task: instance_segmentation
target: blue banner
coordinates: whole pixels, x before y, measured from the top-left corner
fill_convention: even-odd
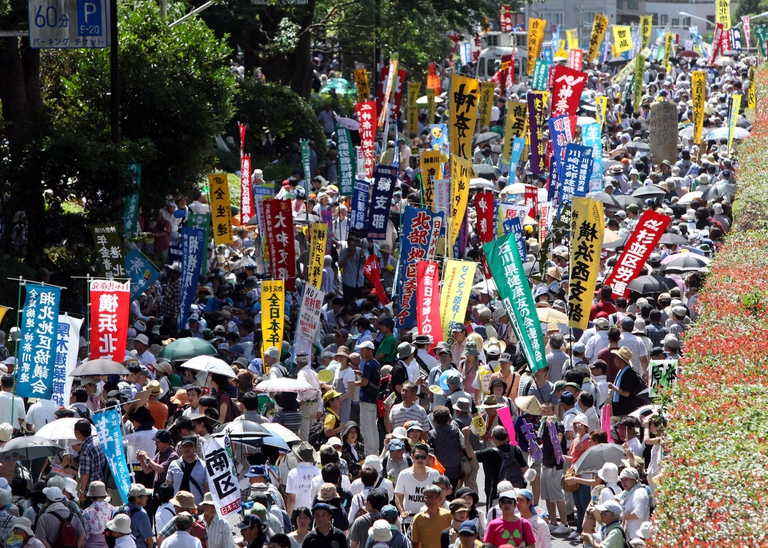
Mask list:
[[[526,262],[527,256],[525,241],[522,224],[520,218],[521,217],[515,217],[504,222],[509,223],[511,230],[510,230],[514,235],[522,262]]]
[[[549,175],[548,194],[547,201],[553,202],[559,200],[560,194],[560,189],[561,185],[557,167],[557,162],[551,161],[549,168]]]
[[[561,202],[566,201],[571,204],[573,196],[577,196],[582,197],[586,196],[588,183],[592,167],[592,148],[572,143],[569,143],[566,147],[562,173],[563,173],[563,179],[561,187]]]
[[[370,187],[370,183],[359,179],[355,181],[354,190],[349,223],[349,228],[351,233],[363,234],[365,230],[366,217]]]
[[[91,418],[94,424],[99,444],[103,450],[111,472],[123,501],[127,501],[131,480],[124,450],[120,413],[119,408],[111,408],[92,414]]]
[[[582,134],[582,141],[583,145],[592,148],[592,168],[589,179],[589,188],[591,191],[598,190],[602,190],[603,186],[603,167],[601,125],[594,123],[581,126]]]
[[[140,232],[138,223],[139,211],[139,190],[141,178],[141,169],[142,165],[139,163],[127,165],[132,178],[132,182],[136,188],[136,192],[126,198],[124,212],[124,225],[125,233],[131,234]]]
[[[131,301],[135,300],[159,278],[160,274],[151,261],[136,249],[132,249],[125,257],[125,269],[131,283]]]
[[[558,172],[558,176],[562,181],[562,161],[565,147],[571,140],[570,122],[568,114],[549,119],[550,138],[553,148],[554,158]]]
[[[515,137],[513,141],[511,154],[510,171],[515,174],[525,145],[525,139],[521,137]]]
[[[198,280],[201,273],[203,252],[206,243],[205,238],[205,230],[197,228],[180,228],[182,244],[181,288],[180,292],[181,304],[178,314],[177,327],[180,331],[186,324],[191,305],[194,299]]]
[[[397,181],[397,167],[377,165],[374,170],[374,179],[372,196],[371,197],[367,223],[367,237],[371,240],[382,240],[386,239],[387,224],[389,219],[390,208],[395,185]]]
[[[401,284],[400,296],[398,303],[397,323],[400,329],[407,329],[413,327],[417,321],[416,298],[418,280],[417,273],[418,263],[423,260],[429,260],[433,257],[439,232],[444,223],[444,213],[434,213],[428,210],[407,206],[403,214],[401,253],[399,269]]]
[[[52,286],[27,283],[25,287],[26,295],[22,316],[19,356],[17,375],[16,395],[23,397],[33,397],[43,399],[51,399],[56,357],[56,343],[58,334],[60,289]]]

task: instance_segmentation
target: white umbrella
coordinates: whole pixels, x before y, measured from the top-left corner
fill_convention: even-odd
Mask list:
[[[597,120],[595,118],[587,116],[579,116],[577,120],[577,124],[578,126],[590,124],[597,123]]]
[[[77,439],[74,432],[75,425],[80,419],[76,417],[64,417],[53,421],[43,426],[39,431],[35,432],[35,436],[51,440],[73,440]],[[96,431],[92,430],[94,438],[96,436]]]
[[[679,199],[679,204],[683,205],[687,205],[691,204],[694,199],[701,198],[703,192],[699,191],[694,191],[686,194]]]
[[[509,185],[505,186],[501,191],[502,196],[508,195],[521,194],[525,194],[526,190],[526,185],[522,183],[516,183]]]
[[[235,378],[236,376],[232,368],[224,361],[216,357],[203,355],[195,357],[183,363],[182,367],[211,374],[219,374],[231,378]]]
[[[428,98],[425,94],[425,96],[419,97],[416,102],[417,105],[422,106],[427,106],[428,104]],[[436,95],[434,100],[435,104],[440,104],[444,102],[444,101],[441,97],[437,96]]]
[[[489,291],[494,291],[498,292],[497,285],[493,279],[488,279],[483,281],[479,282],[472,287],[473,291],[479,291],[485,289]]]
[[[721,127],[713,130],[706,135],[706,141],[720,140],[724,140],[728,138],[729,131],[729,127]],[[750,136],[750,132],[745,129],[737,126],[734,130],[734,140],[741,140],[746,138]]]
[[[305,392],[311,390],[316,390],[310,384],[296,379],[286,378],[278,378],[265,380],[257,384],[254,391],[271,393],[280,392]]]
[[[281,438],[287,443],[290,444],[296,442],[300,442],[301,438],[289,429],[278,423],[263,423],[262,426],[272,433],[272,434]]]
[[[84,362],[73,370],[69,375],[73,377],[96,376],[101,376],[110,374],[123,375],[127,375],[131,372],[120,363],[112,360],[102,359],[97,359]]]

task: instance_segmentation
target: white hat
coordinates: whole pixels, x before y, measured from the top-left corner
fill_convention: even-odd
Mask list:
[[[117,514],[115,518],[111,520],[106,523],[106,528],[112,531],[127,535],[131,533],[131,518],[126,514]]]
[[[57,487],[47,487],[42,490],[47,499],[52,502],[56,502],[61,501],[64,497],[61,489]]]
[[[616,516],[619,517],[622,511],[622,506],[617,502],[612,500],[608,500],[603,504],[597,506],[596,509],[600,512],[608,511],[612,513]]]
[[[597,474],[598,474],[599,478],[606,482],[608,484],[613,483],[617,483],[619,479],[618,469],[617,465],[611,462],[609,462],[604,464]]]
[[[326,445],[330,445],[332,447],[338,446],[342,446],[343,444],[340,438],[339,438],[335,436],[330,438],[329,438]]]
[[[366,348],[372,350],[376,349],[371,341],[364,341],[363,343],[359,344],[357,348],[361,349]]]
[[[13,433],[13,428],[11,424],[7,423],[2,423],[0,426],[0,442],[7,442],[11,440]]]
[[[64,491],[70,494],[73,498],[77,499],[78,496],[77,491],[77,482],[73,478],[65,477],[64,480]]]
[[[384,519],[379,519],[374,522],[372,527],[368,531],[368,535],[376,542],[389,542],[392,538],[392,530],[389,522]]]
[[[376,455],[371,454],[367,456],[364,461],[362,467],[365,468],[372,468],[376,470],[380,476],[383,470],[382,464],[380,458]]]
[[[15,520],[13,524],[12,529],[17,529],[27,533],[30,537],[34,537],[34,533],[31,527],[31,521],[27,518],[20,517]]]
[[[273,346],[267,349],[264,353],[265,357],[270,357],[275,359],[279,359],[280,357],[280,353],[279,349]]]
[[[653,535],[653,527],[651,521],[646,521],[641,524],[639,530],[637,531],[637,535],[640,539],[649,540]]]
[[[582,424],[587,427],[588,431],[589,429],[589,422],[588,418],[585,414],[581,413],[578,413],[572,420],[572,424],[574,423],[578,423]]]
[[[142,333],[146,331],[147,327],[146,323],[142,320],[137,320],[134,324],[134,328],[135,328],[137,332]]]

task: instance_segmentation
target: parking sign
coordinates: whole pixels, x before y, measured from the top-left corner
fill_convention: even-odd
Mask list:
[[[35,49],[104,48],[110,46],[110,37],[109,33],[110,19],[109,1],[105,0],[29,0],[28,7],[30,47]]]

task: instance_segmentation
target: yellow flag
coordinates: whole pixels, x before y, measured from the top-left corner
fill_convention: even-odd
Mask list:
[[[596,109],[596,118],[598,125],[599,123],[602,129],[605,121],[605,116],[607,104],[607,97],[603,95],[599,95],[595,97]]]
[[[613,33],[615,49],[617,54],[620,54],[631,50],[633,46],[630,26],[623,26],[613,25]]]
[[[308,284],[316,288],[321,288],[322,284],[328,227],[327,223],[315,223],[311,224],[310,241],[311,249],[308,270]]]
[[[407,120],[408,128],[408,134],[413,133],[418,134],[418,107],[416,103],[420,92],[421,83],[409,81],[407,86],[408,114]]]
[[[693,109],[693,121],[694,129],[693,142],[697,144],[701,142],[705,109],[706,95],[706,72],[702,70],[692,72],[691,80]]]
[[[667,32],[665,35],[664,56],[662,66],[667,67],[671,55],[675,37],[675,34]]]
[[[652,15],[645,16],[641,16],[640,23],[641,49],[649,47],[651,42],[652,26]],[[645,58],[649,56],[644,54]]]
[[[568,53],[564,48],[560,48],[555,54],[554,57],[559,58],[563,58],[567,59],[568,57]]]
[[[282,343],[283,339],[285,290],[283,280],[263,280],[261,286],[261,309],[262,331],[263,341],[261,354],[263,359],[264,350],[273,346],[282,351]]]
[[[435,100],[436,90],[433,88],[427,88],[426,92],[427,100],[428,122],[430,125],[434,123],[435,115]]]
[[[749,81],[749,86],[747,108],[752,109],[756,108],[756,100],[755,77],[755,67],[750,65],[748,73]],[[0,322],[3,320],[0,318]]]
[[[480,127],[490,127],[491,119],[491,113],[494,101],[495,84],[492,82],[482,82],[480,85]]]
[[[587,62],[592,63],[595,59],[604,40],[605,35],[609,22],[608,18],[604,15],[600,13],[596,13],[593,22],[589,43],[589,49],[587,55]]]
[[[450,105],[449,128],[450,150],[452,154],[468,159],[472,157],[471,141],[475,132],[479,102],[479,83],[477,79],[469,78],[452,74],[450,86]]]
[[[226,174],[210,174],[208,177],[209,181],[211,210],[214,240],[216,245],[233,243],[232,224],[232,212],[231,208],[229,188]]]
[[[363,102],[368,101],[369,97],[369,90],[368,75],[366,69],[355,69],[354,72],[354,76],[355,82],[358,92],[358,101]]]
[[[471,261],[447,260],[444,267],[442,288],[440,301],[441,323],[445,340],[449,340],[451,335],[451,323],[464,323],[467,306],[477,263]]]
[[[603,204],[591,198],[574,197],[572,202],[571,229],[572,238],[569,283],[570,290],[569,297],[569,319],[568,326],[573,328],[586,329],[588,324],[593,296],[596,288],[604,231]]]
[[[579,49],[580,45],[579,46],[578,33],[578,29],[567,29],[566,32],[567,39],[568,49]]]
[[[541,51],[541,47],[543,42],[546,28],[546,20],[540,19],[529,18],[529,38],[527,70],[528,75],[531,76],[533,73],[535,61],[537,60]]]
[[[451,226],[450,245],[453,245],[458,235],[467,209],[469,194],[469,190],[470,180],[474,173],[471,161],[452,154],[450,158],[451,192]]]
[[[425,207],[430,210],[435,212],[434,189],[434,180],[442,177],[440,171],[440,150],[425,150],[421,152],[420,161],[420,170],[424,192]]]
[[[505,136],[504,140],[503,157],[505,162],[511,161],[511,155],[513,140],[514,137],[519,137],[525,134],[528,119],[527,112],[527,103],[507,99],[506,104]]]
[[[737,94],[732,94],[732,102],[729,120],[728,143],[728,149],[731,150],[735,132],[742,96],[743,95]]]
[[[715,0],[715,23],[723,23],[723,30],[729,30],[731,26],[730,0]]]
[[[2,323],[2,319],[3,321],[5,315],[10,308],[5,306],[0,306],[0,323]]]

